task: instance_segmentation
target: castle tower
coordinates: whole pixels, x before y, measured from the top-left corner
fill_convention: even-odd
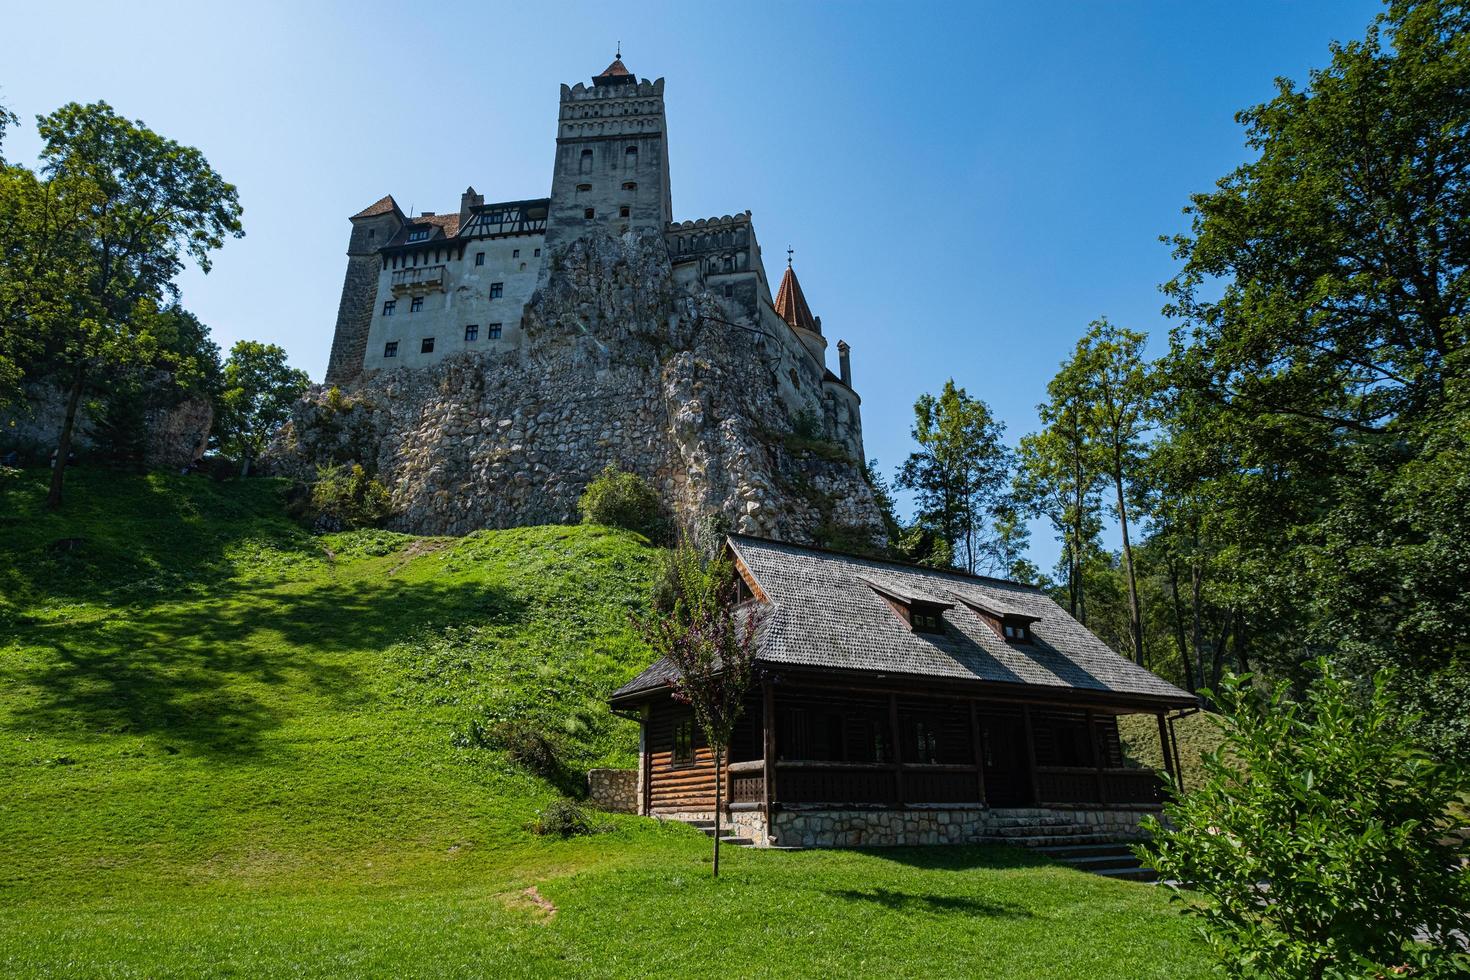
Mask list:
[[[793,330],[820,366],[825,363],[826,341],[821,332],[820,319],[813,316],[794,272],[788,250],[788,267],[783,276],[773,305],[776,312]]]
[[[639,81],[624,65],[619,55],[606,70],[592,79],[593,85],[561,86],[557,147],[545,242],[549,250],[595,230],[616,236],[630,230],[662,234],[672,217],[663,95],[664,79]]]
[[[351,217],[352,227],[347,251],[348,262],[325,379],[328,385],[344,384],[356,378],[362,370],[369,332],[372,322],[382,260],[377,250],[392,240],[406,222],[406,218],[390,194]]]

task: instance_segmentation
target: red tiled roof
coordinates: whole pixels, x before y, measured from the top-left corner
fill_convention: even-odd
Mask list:
[[[632,73],[628,70],[618,56],[608,67],[604,72],[594,78],[621,77],[630,77]]]
[[[774,303],[774,307],[778,315],[792,327],[806,330],[815,333],[821,333],[807,303],[792,267],[789,264],[780,284]]]
[[[352,216],[352,218],[369,217],[391,212],[399,208],[391,194],[383,197],[373,204]]]
[[[411,219],[411,224],[422,224],[426,223],[435,225],[443,229],[447,237],[452,237],[457,234],[460,226],[460,216],[458,212],[439,214]]]

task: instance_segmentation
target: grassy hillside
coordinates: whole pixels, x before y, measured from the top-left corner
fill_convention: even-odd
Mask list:
[[[1201,785],[1205,778],[1201,757],[1219,747],[1222,741],[1220,728],[1213,714],[1202,711],[1175,720],[1173,724],[1178,747],[1185,791]],[[1155,716],[1146,714],[1121,717],[1119,727],[1125,753],[1142,764],[1158,769],[1164,766]]]
[[[637,729],[605,711],[603,696],[646,663],[627,618],[644,597],[656,554],[635,537],[595,527],[540,527],[437,540],[377,532],[312,537],[281,517],[280,487],[268,480],[215,484],[199,478],[130,477],[80,469],[70,478],[68,505],[59,516],[43,512],[44,473],[0,474],[0,811],[0,975],[29,976],[707,974],[711,972],[1148,976],[1203,976],[1203,953],[1157,889],[1095,878],[999,849],[729,854],[718,883],[708,879],[708,843],[693,831],[630,817],[607,818],[608,833],[566,841],[536,838],[523,827],[559,790],[463,735],[500,720],[524,716],[562,741],[568,774],[594,764],[632,764]]]

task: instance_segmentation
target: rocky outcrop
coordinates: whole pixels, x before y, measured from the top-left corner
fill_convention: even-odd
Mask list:
[[[836,445],[792,437],[809,405],[783,392],[784,355],[779,345],[708,290],[676,285],[661,238],[631,235],[580,238],[549,257],[549,278],[524,311],[525,348],[499,355],[462,353],[429,368],[393,371],[362,378],[346,394],[317,389],[302,401],[263,462],[276,472],[309,477],[318,464],[358,461],[374,470],[393,495],[396,527],[419,533],[466,533],[480,528],[575,521],[577,499],[589,480],[609,463],[639,474],[659,489],[677,523],[689,528],[708,515],[720,515],[737,531],[812,542],[837,533],[881,542],[881,517],[858,460]]]

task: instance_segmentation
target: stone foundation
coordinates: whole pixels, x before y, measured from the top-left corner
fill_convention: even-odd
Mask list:
[[[633,814],[639,812],[639,770],[593,769],[588,771],[588,789],[590,802],[608,812]]]
[[[759,810],[731,812],[721,821],[760,846],[819,848],[967,844],[1010,837],[1018,824],[1031,820],[1063,821],[1086,828],[1089,833],[1104,834],[1123,840],[1146,837],[1140,825],[1144,815],[1157,815],[1157,810],[1102,809],[943,807],[912,807],[900,810],[856,809],[777,809],[770,825]],[[713,820],[712,812],[668,814],[670,818],[688,821]]]

